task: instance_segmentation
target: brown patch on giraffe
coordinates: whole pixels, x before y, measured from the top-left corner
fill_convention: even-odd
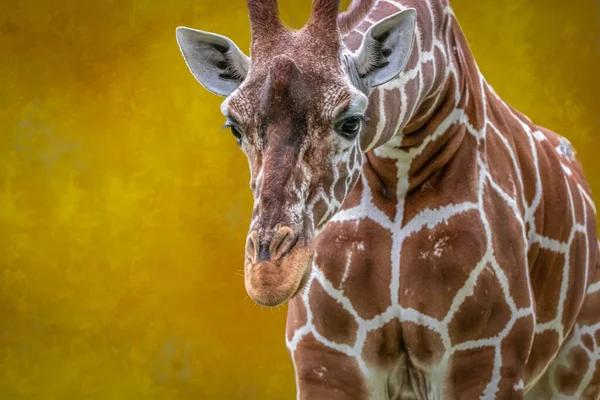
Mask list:
[[[382,368],[390,368],[395,365],[402,354],[402,329],[399,320],[395,318],[388,322],[380,328],[368,332],[362,350],[362,357],[368,364]]]
[[[578,314],[577,319],[577,323],[581,325],[588,326],[592,326],[600,322],[600,313],[597,311],[600,310],[600,291],[590,294],[586,295],[585,300]]]
[[[362,197],[363,187],[362,179],[359,178],[354,187],[350,191],[344,200],[340,209],[340,210],[353,208],[359,205]]]
[[[532,380],[536,379],[544,370],[557,351],[559,346],[559,341],[558,333],[553,330],[547,330],[543,332],[535,334],[531,350],[525,366],[524,381],[526,384]]]
[[[362,43],[364,36],[361,32],[354,30],[344,37],[343,40],[344,44],[348,50],[354,52],[358,50]]]
[[[469,121],[477,131],[483,129],[485,121],[485,110],[481,101],[483,96],[481,78],[477,66],[473,57],[463,57],[459,52],[459,61],[462,71],[462,75],[467,82],[470,92],[470,100],[465,109],[468,116]],[[456,46],[464,50],[469,48],[468,44],[465,37],[455,16],[451,14],[450,22],[454,27]]]
[[[457,76],[450,74],[447,78],[445,74],[446,70],[446,66],[449,62],[448,60],[446,63],[442,63],[436,62],[435,64],[436,68],[435,73],[435,79],[433,87],[443,88],[450,80],[456,85]],[[437,60],[445,59],[446,55],[444,51],[439,46],[435,46],[433,50],[434,54],[434,58]],[[467,99],[459,99],[459,103],[461,107]],[[452,55],[449,56],[452,57]]]
[[[590,381],[587,387],[583,393],[584,397],[582,398],[585,400],[597,400],[600,396],[600,360],[596,360],[594,372]]]
[[[451,399],[475,399],[481,397],[486,386],[492,377],[494,364],[495,349],[492,347],[485,347],[474,349],[464,350],[455,352],[451,359],[445,397]]]
[[[506,137],[510,144],[512,140],[512,136],[505,133],[509,131],[502,128],[508,123],[512,123],[516,122],[512,116],[508,115],[508,119],[506,110],[502,104],[497,98],[488,85],[484,85],[484,92],[488,101],[487,113],[488,119],[493,124],[498,128],[502,135]],[[519,137],[522,129],[520,129],[516,132]],[[512,148],[517,147],[513,145]]]
[[[303,326],[307,323],[307,312],[304,303],[300,297],[296,296],[288,302],[288,308],[286,324],[286,335],[288,340],[292,340],[293,335],[296,330]]]
[[[516,321],[508,334],[503,340],[501,346],[502,368],[502,378],[499,383],[499,389],[501,393],[509,393],[523,376],[524,366],[529,356],[534,335],[534,325],[533,316],[527,316],[521,318]]]
[[[448,312],[453,299],[460,288],[465,284],[470,273],[484,255],[486,246],[485,239],[480,233],[484,230],[477,211],[471,210],[454,216],[430,229],[424,228],[412,234],[405,239],[403,244],[400,270],[402,278],[400,282],[399,294],[400,304],[404,307],[411,308],[437,319],[442,319]],[[435,296],[430,295],[435,292]]]
[[[372,199],[373,205],[385,214],[389,219],[394,220],[396,216],[396,207],[397,197],[396,192],[397,172],[396,161],[388,158],[377,157],[372,151],[366,154],[366,161],[363,166],[363,174],[367,181],[372,194]]]
[[[600,281],[600,237],[598,237],[596,233],[598,228],[596,224],[595,217],[590,207],[588,205],[587,237],[588,241],[588,248],[590,252],[589,261],[589,273],[587,286],[591,285],[592,283]]]
[[[401,11],[401,8],[394,4],[386,2],[379,1],[368,15],[369,19],[376,21],[378,21]]]
[[[418,369],[427,371],[438,363],[441,359],[445,350],[440,334],[429,329],[425,326],[411,322],[402,322],[402,335],[405,345],[407,353],[412,364]]]
[[[383,92],[385,108],[387,110],[399,110],[402,106],[401,102],[400,91],[396,89],[392,90],[384,90]],[[384,131],[382,136],[385,136],[390,138],[394,136],[397,132],[397,128],[401,128],[398,123],[400,117],[400,113],[396,112],[391,113],[386,113],[386,122]]]
[[[404,87],[406,95],[402,100],[400,89],[393,90],[399,95],[402,106],[405,112],[401,121],[400,119],[400,126],[405,128],[401,130],[403,136],[407,132],[406,128],[418,110],[419,103],[416,103],[420,100],[415,96],[409,95],[412,93],[418,93],[421,89],[420,81],[418,75],[417,75],[405,83]],[[386,125],[383,136],[391,137],[396,134],[390,125]],[[410,64],[412,57],[405,68],[405,72],[418,67]],[[394,112],[393,109],[389,108],[386,103],[386,108],[387,114]],[[401,147],[404,147],[404,137],[402,139]],[[380,141],[381,145],[386,141]]]
[[[416,8],[418,19],[418,28],[420,33],[421,47],[421,51],[429,51],[433,46],[433,35],[429,35],[424,33],[431,32],[434,30],[433,23],[427,2],[421,1],[416,2],[410,2],[410,7]]]
[[[537,255],[534,262],[529,260],[531,266],[530,279],[535,303],[536,319],[536,323],[540,324],[553,320],[556,316],[560,295],[560,290],[565,259],[564,255],[559,253],[553,252],[544,248],[540,248],[537,244],[530,249],[529,253],[535,252]]]
[[[454,155],[445,166],[434,173],[417,188],[411,191],[406,197],[404,212],[404,225],[426,208],[435,209],[452,204],[457,204],[463,202],[477,202],[478,198],[477,189],[473,182],[477,182],[477,174],[476,155],[467,143],[476,141],[471,135],[465,135],[463,141],[464,145],[460,146]],[[478,225],[482,233],[484,226]],[[450,130],[447,134],[451,135],[455,132]]]
[[[440,102],[440,98],[445,98],[441,94],[440,97],[432,96],[427,98],[420,104],[413,117],[402,130],[403,136],[401,146],[407,148],[421,143],[427,137],[428,133],[424,128],[428,120],[435,112]]]
[[[353,252],[346,279],[342,286],[344,294],[350,299],[357,313],[364,319],[370,319],[381,313],[390,306],[390,300],[389,283],[391,279],[391,238],[388,232],[370,219],[362,219],[358,225],[356,243],[362,243],[365,250],[357,249]],[[364,296],[363,293],[369,293],[369,296]]]
[[[465,299],[454,316],[449,325],[450,338],[453,345],[473,340],[492,337],[498,335],[505,327],[510,320],[511,316],[511,311],[506,301],[497,277],[491,265],[488,264],[480,274],[473,289],[473,294]]]
[[[318,312],[313,312],[313,324],[317,332],[329,340],[339,344],[345,344],[349,346],[353,346],[356,339],[356,333],[358,326],[355,320],[349,312],[335,299],[328,294],[323,287],[317,280],[313,280],[309,292],[309,307],[313,310],[318,310]]]
[[[577,316],[577,324],[582,325],[593,326],[600,322],[600,313],[597,311],[600,310],[600,291],[593,292],[595,293],[586,294],[585,298]],[[590,256],[590,261],[591,269],[589,274],[591,278],[587,281],[594,282],[600,282],[600,258]],[[600,347],[600,330],[597,330],[594,336],[598,347]],[[594,253],[600,256],[600,251],[594,245],[593,249]]]
[[[574,221],[573,220],[570,205],[570,199],[568,193],[568,188],[562,173],[557,173],[561,169],[559,161],[560,161],[552,149],[545,148],[545,151],[538,151],[538,158],[539,170],[542,183],[542,202],[534,214],[534,218],[537,232],[547,237],[563,242],[567,241]],[[560,216],[560,218],[550,218],[547,216]],[[544,147],[544,141],[537,148]]]
[[[369,27],[373,25],[368,21],[364,20],[363,22],[359,24],[356,28],[356,30],[364,34],[369,28]]]
[[[451,126],[448,130],[453,131],[452,135],[443,135],[438,139],[427,144],[422,154],[412,161],[409,173],[409,188],[415,188],[419,186],[447,164],[450,159],[455,155],[462,143],[467,131],[463,128],[453,129]]]
[[[578,190],[577,184],[573,180],[569,180],[569,186],[571,189],[573,200],[574,213],[575,217],[575,222],[579,224],[586,224],[585,213],[587,211],[583,210],[587,207],[587,202],[584,202]],[[593,215],[593,210],[587,210],[589,215]]]
[[[590,363],[590,359],[585,350],[579,347],[575,347],[569,351],[567,358],[568,366],[562,364],[558,365],[554,373],[555,383],[558,390],[564,394],[573,395],[577,390],[580,383],[588,369]]]
[[[434,79],[437,72],[434,67],[434,60],[429,60],[421,65],[422,70],[423,88],[421,89],[428,91],[433,87]],[[429,99],[424,99],[419,109],[423,109],[423,104]],[[431,96],[431,100],[435,99],[435,96]],[[418,116],[421,113],[417,113]],[[436,48],[434,51],[438,49]]]
[[[485,215],[492,233],[492,240],[495,259],[506,277],[510,296],[518,309],[531,306],[530,292],[526,268],[515,268],[515,266],[525,266],[527,261],[525,249],[527,245],[523,232],[523,227],[514,211],[502,197],[492,187],[488,181],[484,188],[483,199]]]
[[[523,184],[521,189],[528,205],[531,205],[535,195],[537,178],[535,172],[537,167],[534,163],[530,140],[521,123],[525,120],[522,114],[509,106],[509,108],[516,116],[511,115],[499,101],[486,85],[485,90],[486,95],[489,102],[488,113],[488,118],[506,139],[510,143],[520,168]],[[526,126],[530,124],[523,122]],[[490,133],[487,134],[489,139]],[[511,131],[511,134],[506,133]]]
[[[390,306],[391,297],[389,290],[389,283],[391,279],[391,238],[389,231],[368,218],[363,218],[358,223],[354,221],[330,223],[318,239],[316,263],[333,286],[343,291],[353,305],[357,313],[364,319],[372,319]],[[370,293],[366,297],[363,293]]]
[[[586,348],[591,352],[595,351],[594,350],[594,340],[592,336],[588,334],[583,334],[581,337],[581,341],[585,348]]]
[[[355,358],[328,347],[317,341],[311,333],[301,340],[294,354],[294,361],[298,383],[301,388],[301,399],[320,399],[341,400],[350,398],[360,400],[368,400],[367,390],[362,373]]]
[[[348,250],[352,241],[351,237],[345,234],[348,228],[355,230],[355,222],[337,222],[333,223],[329,223],[324,231],[318,237],[316,241],[316,254],[314,263],[321,269],[326,279],[330,281],[335,288],[340,288],[348,258]]]
[[[531,272],[538,258],[540,253],[540,248],[541,250],[539,243],[531,243],[528,250],[527,254],[528,270],[530,274],[530,278],[531,276]],[[534,302],[536,301],[536,297],[534,295]],[[528,225],[526,222],[526,227],[527,229]],[[532,283],[532,288],[533,286],[533,281]]]
[[[362,150],[369,148],[372,144],[373,137],[376,133],[379,119],[380,108],[380,97],[382,94],[381,90],[374,90],[370,95],[368,99],[368,107],[365,113],[365,121],[363,121],[363,126],[359,140],[360,140],[360,146]],[[366,132],[372,132],[372,135],[367,135]]]
[[[569,255],[569,269],[567,290],[564,302],[564,309],[562,317],[562,323],[566,330],[570,330],[573,325],[582,306],[587,282],[586,276],[588,268],[586,264],[586,236],[582,233],[576,233],[570,248]]]
[[[521,217],[524,211],[522,202],[520,200],[521,187],[518,178],[518,173],[515,169],[512,159],[508,150],[496,132],[488,126],[487,131],[485,145],[488,150],[486,153],[486,158],[490,176],[495,183],[506,193],[516,201]]]

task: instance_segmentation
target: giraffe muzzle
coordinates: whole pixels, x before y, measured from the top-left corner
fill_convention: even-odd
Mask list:
[[[258,304],[269,307],[273,307],[286,302],[296,294],[308,278],[314,252],[311,246],[304,245],[299,239],[299,235],[288,226],[277,226],[274,233],[269,237],[254,230],[249,234],[246,242],[245,283],[248,294]]]
[[[276,261],[287,255],[297,242],[297,236],[291,228],[286,226],[282,226],[277,228],[275,233],[270,240],[261,240],[257,231],[255,230],[248,235],[246,246],[246,257],[254,264],[255,264],[265,261]]]

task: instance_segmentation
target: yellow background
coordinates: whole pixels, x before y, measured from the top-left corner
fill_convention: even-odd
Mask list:
[[[184,25],[228,35],[243,49],[249,48],[249,29],[244,1],[160,0],[1,0],[0,5],[0,399],[293,399],[294,375],[284,345],[285,307],[272,311],[255,306],[246,296],[241,275],[244,240],[251,209],[247,164],[230,134],[220,129],[224,121],[218,110],[221,99],[203,90],[188,71],[175,43],[175,26]],[[575,146],[597,197],[600,188],[600,2],[595,0],[565,1],[533,0],[454,0],[453,5],[484,73],[500,94],[535,121],[569,137]],[[282,0],[282,15],[291,26],[300,27],[308,16],[309,1]]]

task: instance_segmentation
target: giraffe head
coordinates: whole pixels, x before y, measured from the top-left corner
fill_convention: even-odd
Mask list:
[[[253,214],[246,245],[244,274],[247,292],[254,301],[264,306],[277,306],[295,295],[309,276],[313,258],[315,237],[339,208],[358,178],[362,161],[361,144],[361,125],[368,103],[367,97],[371,90],[395,77],[406,65],[412,46],[416,16],[415,10],[409,9],[385,19],[369,28],[359,51],[352,54],[346,51],[340,37],[337,22],[339,0],[314,0],[310,19],[302,29],[293,31],[283,26],[279,18],[277,0],[247,0],[252,31],[251,60],[229,38],[215,34],[182,27],[177,29],[177,39],[189,69],[205,89],[226,98],[221,107],[226,123],[249,162],[254,203]]]

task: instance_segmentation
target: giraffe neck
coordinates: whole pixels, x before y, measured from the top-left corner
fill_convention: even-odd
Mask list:
[[[466,131],[464,114],[474,115],[475,124],[483,123],[481,104],[482,91],[479,82],[479,72],[469,47],[451,8],[445,0],[422,1],[418,0],[377,0],[364,19],[345,39],[351,50],[358,34],[364,31],[374,22],[391,14],[407,8],[416,8],[418,17],[417,29],[410,59],[404,72],[395,79],[371,93],[369,110],[361,145],[365,149],[368,162],[389,192],[398,185],[398,175],[386,169],[405,169],[408,179],[406,190],[411,190],[425,182],[451,160],[463,143]],[[404,165],[385,161],[381,158],[403,161]]]

